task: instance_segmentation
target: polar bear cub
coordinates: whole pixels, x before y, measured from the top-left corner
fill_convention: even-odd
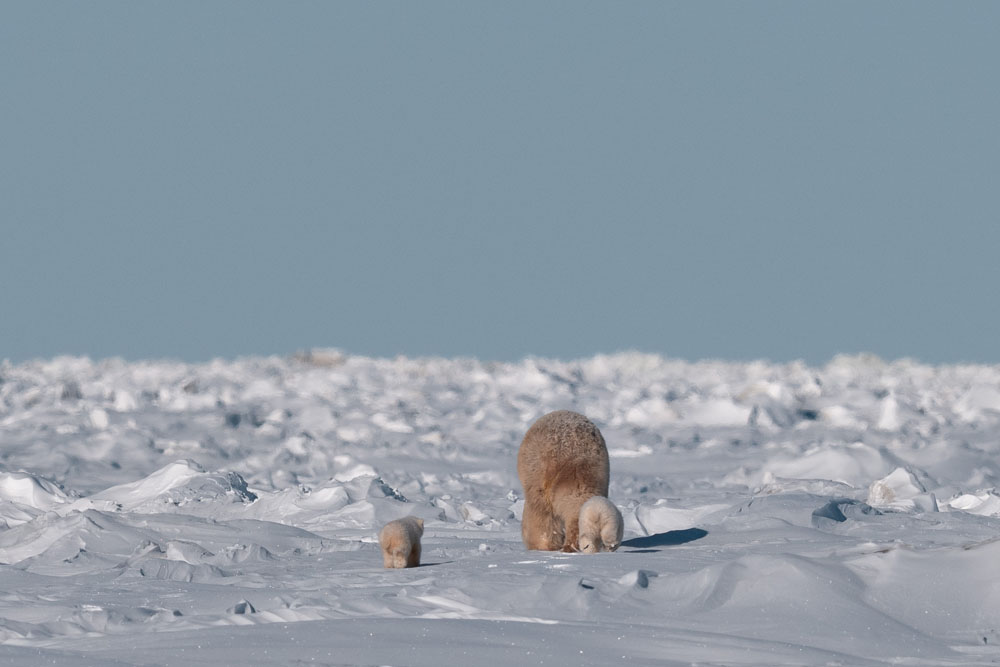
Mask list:
[[[529,428],[519,448],[517,460],[518,475],[524,489],[524,506],[522,518],[522,538],[527,549],[577,551],[579,547],[579,524],[582,506],[593,496],[607,496],[609,483],[609,459],[605,442],[598,428],[587,417],[574,412],[562,410],[543,415]]]
[[[424,520],[413,516],[408,516],[403,518],[389,522],[380,530],[379,539],[385,568],[406,568],[419,566],[421,551],[421,539],[423,532]]]
[[[619,510],[608,498],[600,496],[593,496],[584,503],[580,509],[579,528],[579,550],[584,553],[594,553],[604,551],[614,551],[620,546],[623,535],[623,519]]]

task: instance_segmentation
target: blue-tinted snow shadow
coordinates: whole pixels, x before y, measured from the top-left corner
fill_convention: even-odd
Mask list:
[[[708,535],[708,531],[698,528],[674,530],[642,537],[633,538],[622,542],[621,546],[644,550],[645,552],[656,551],[655,547],[677,546],[700,539]],[[637,551],[632,551],[628,553],[637,553]]]

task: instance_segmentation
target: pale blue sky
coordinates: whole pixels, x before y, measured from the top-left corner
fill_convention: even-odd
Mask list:
[[[504,361],[534,355],[566,358],[634,348],[673,357],[826,361],[835,353],[869,351],[887,358],[1000,362],[1000,37],[1000,3],[990,2],[182,2],[0,2],[0,357],[16,361],[59,354],[200,360],[331,346],[358,354],[470,356]]]

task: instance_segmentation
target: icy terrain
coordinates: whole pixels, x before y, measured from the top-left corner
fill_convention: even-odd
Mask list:
[[[1000,662],[1000,367],[886,363],[872,357],[841,357],[818,369],[799,364],[680,362],[636,353],[569,361],[528,360],[513,364],[437,359],[374,359],[317,351],[294,358],[254,358],[198,365],[61,358],[0,367],[0,664],[113,665],[598,665],[980,665]],[[601,428],[611,452],[611,497],[626,518],[625,542],[618,552],[587,555],[524,551],[515,456],[522,435],[537,416],[562,407],[585,413]],[[375,534],[386,521],[410,514],[426,520],[421,568],[384,570]]]

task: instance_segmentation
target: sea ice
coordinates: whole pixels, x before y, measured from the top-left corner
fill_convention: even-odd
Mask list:
[[[837,358],[822,367],[767,363],[687,362],[628,352],[573,361],[534,359],[505,364],[466,359],[373,359],[324,349],[298,355],[191,364],[62,357],[0,367],[0,664],[135,665],[302,664],[790,665],[991,664],[1000,660],[1000,592],[995,581],[1000,529],[1000,366],[934,366],[862,356]],[[527,425],[556,408],[586,413],[605,433],[611,461],[610,499],[624,514],[625,538],[617,552],[585,555],[524,551],[519,524],[523,500],[514,462]],[[425,521],[420,567],[386,571],[376,538],[381,525],[409,514]]]

